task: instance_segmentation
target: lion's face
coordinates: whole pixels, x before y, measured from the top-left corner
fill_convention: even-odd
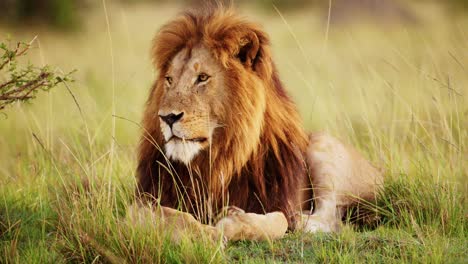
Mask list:
[[[224,76],[222,67],[207,48],[201,45],[189,50],[183,49],[177,53],[171,61],[167,71],[160,74],[164,85],[158,111],[161,129],[165,142],[165,154],[170,159],[180,161],[187,164],[202,150],[212,143],[214,130],[222,125],[223,107],[227,92],[224,83]]]

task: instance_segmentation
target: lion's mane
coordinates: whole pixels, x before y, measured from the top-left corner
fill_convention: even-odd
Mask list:
[[[308,184],[307,170],[303,156],[307,146],[307,137],[301,125],[300,117],[293,103],[286,94],[271,57],[269,38],[258,26],[243,19],[230,10],[214,8],[203,11],[189,11],[163,26],[155,38],[152,53],[155,66],[159,74],[154,84],[147,102],[142,123],[143,133],[139,148],[138,167],[138,193],[144,197],[152,197],[162,205],[190,212],[201,221],[206,222],[224,205],[233,205],[255,214],[282,210],[288,218],[290,227],[294,227],[294,216],[303,199],[304,192],[300,190]],[[190,48],[200,44],[205,45],[224,68],[226,77],[225,84],[236,93],[224,104],[225,122],[222,128],[217,128],[216,136],[209,149],[204,150],[187,166],[181,163],[167,161],[163,151],[164,139],[161,133],[157,112],[163,89],[164,75],[172,58],[183,48]],[[265,96],[266,105],[259,108],[254,99],[259,96]],[[240,67],[249,67],[249,72]]]

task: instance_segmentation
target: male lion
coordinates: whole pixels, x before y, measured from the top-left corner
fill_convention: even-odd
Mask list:
[[[383,176],[354,150],[325,134],[306,135],[296,108],[283,87],[271,57],[269,38],[260,27],[223,8],[215,8],[210,10],[186,12],[162,27],[154,40],[153,53],[155,66],[159,73],[148,98],[143,120],[144,131],[139,150],[138,185],[139,203],[131,208],[130,217],[144,209],[144,202],[159,206],[151,211],[164,223],[170,221],[177,225],[208,231],[215,235],[219,233],[231,240],[246,239],[272,239],[282,237],[288,229],[300,229],[307,232],[323,231],[328,232],[337,231],[340,225],[343,211],[360,199],[373,199]],[[215,218],[220,212],[223,217],[214,225]]]

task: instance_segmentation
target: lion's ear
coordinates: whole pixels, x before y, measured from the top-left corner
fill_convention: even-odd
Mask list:
[[[250,32],[250,33],[240,39],[239,47],[239,51],[237,55],[238,59],[247,67],[252,67],[253,64],[257,56],[257,54],[259,50],[259,40],[257,36],[254,32]]]
[[[269,47],[269,42],[268,38],[264,32],[257,30],[252,30],[247,33],[240,38],[239,43],[239,50],[237,54],[237,57],[244,66],[253,70],[262,78],[270,78],[272,69],[272,64],[270,56]]]

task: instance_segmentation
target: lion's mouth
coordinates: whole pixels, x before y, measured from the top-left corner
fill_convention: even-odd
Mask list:
[[[190,138],[191,139],[186,138],[182,138],[174,135],[166,142],[175,141],[190,142],[205,143],[208,139],[204,137]]]

